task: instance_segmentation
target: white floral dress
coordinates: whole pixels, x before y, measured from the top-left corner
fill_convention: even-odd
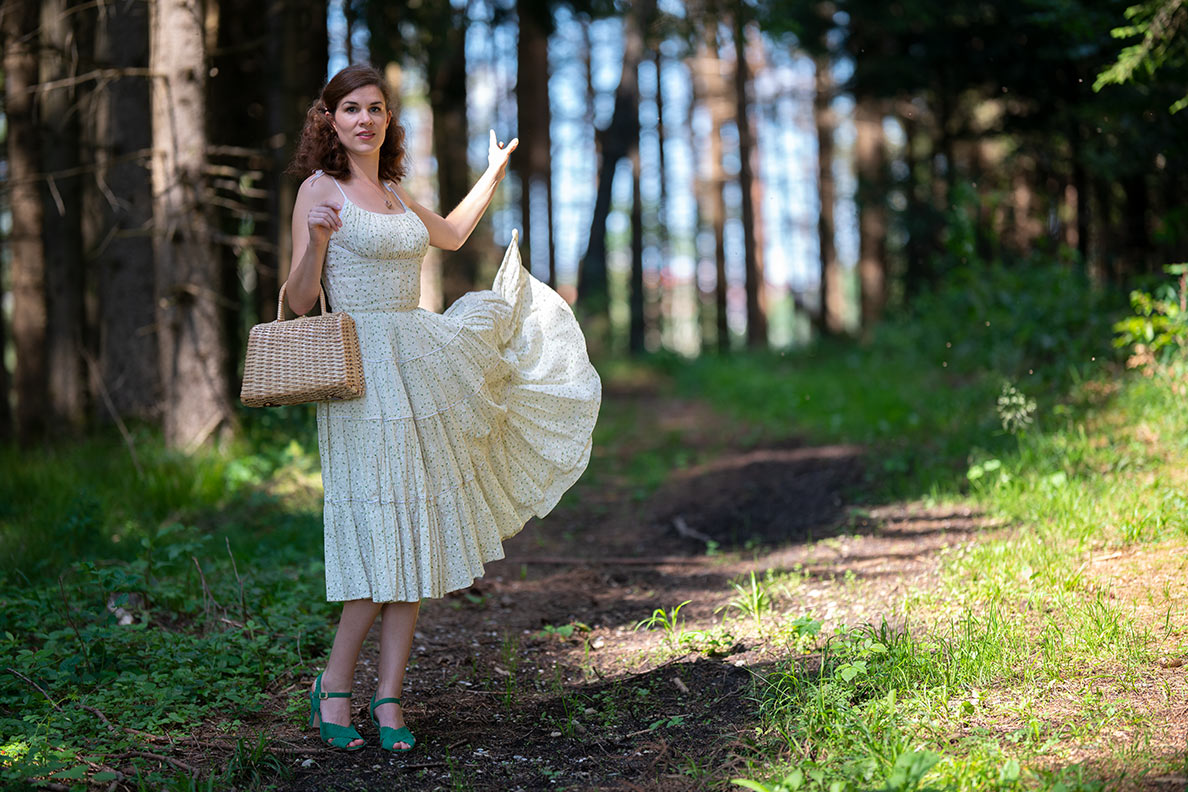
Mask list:
[[[325,577],[328,600],[416,601],[466,587],[483,574],[484,564],[504,557],[502,541],[519,532],[529,517],[546,515],[587,467],[601,396],[601,380],[589,360],[582,331],[565,300],[523,268],[514,238],[490,290],[467,293],[441,315],[418,308],[421,261],[428,247],[428,231],[415,213],[379,214],[357,207],[343,193],[342,226],[331,238],[324,267],[324,286],[332,310],[348,312],[357,324],[366,391],[361,399],[317,404],[317,424],[324,490]]]

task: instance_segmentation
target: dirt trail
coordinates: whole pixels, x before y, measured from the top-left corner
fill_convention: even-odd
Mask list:
[[[288,790],[420,789],[519,790],[577,789],[679,790],[703,788],[746,770],[739,756],[758,717],[754,675],[796,651],[772,624],[809,613],[829,625],[863,623],[891,615],[909,587],[927,585],[940,548],[967,540],[980,524],[978,516],[900,506],[868,510],[853,506],[863,483],[863,451],[845,446],[728,447],[720,418],[693,402],[632,392],[608,397],[629,398],[640,414],[657,416],[654,431],[694,449],[713,447],[713,461],[674,472],[656,492],[641,500],[625,479],[584,483],[578,498],[507,543],[508,559],[489,566],[486,577],[469,590],[423,605],[405,690],[406,716],[419,741],[414,752],[397,758],[379,750],[365,710],[374,684],[376,634],[366,643],[357,676],[354,722],[373,745],[353,755],[322,749],[299,713],[282,712],[309,680],[277,693],[275,710],[245,727],[266,729],[296,771]],[[764,630],[724,609],[734,593],[730,582],[767,569],[786,585]],[[679,613],[682,629],[704,631],[704,640],[675,646],[662,630],[633,629],[658,608],[669,610],[687,601]],[[634,450],[626,443],[615,451],[626,460]]]

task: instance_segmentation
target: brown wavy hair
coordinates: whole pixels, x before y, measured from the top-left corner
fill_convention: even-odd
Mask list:
[[[333,114],[344,97],[359,88],[372,85],[379,88],[386,106],[392,113],[380,151],[379,176],[381,180],[401,181],[406,174],[405,157],[405,131],[397,121],[399,108],[393,105],[387,85],[379,71],[367,64],[355,64],[342,69],[326,84],[319,97],[309,108],[293,159],[286,172],[304,178],[319,169],[336,178],[348,178],[350,174],[347,155],[332,124]]]

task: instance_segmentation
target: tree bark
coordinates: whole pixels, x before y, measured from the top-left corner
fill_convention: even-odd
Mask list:
[[[723,191],[726,179],[723,163],[723,148],[721,138],[721,130],[729,114],[726,82],[722,76],[717,35],[713,26],[705,26],[705,44],[704,75],[706,83],[706,97],[711,119],[711,127],[709,151],[709,217],[714,239],[715,285],[715,342],[718,353],[725,354],[730,350],[729,328],[727,319],[728,291],[725,250],[725,221],[726,209]]]
[[[881,318],[886,298],[887,267],[886,262],[886,211],[885,148],[881,113],[867,99],[856,107],[856,163],[858,179],[859,228],[860,238],[859,263],[859,277],[861,292],[861,326],[864,332],[873,327]]]
[[[906,209],[904,216],[907,226],[908,238],[905,245],[905,257],[904,290],[909,298],[922,292],[931,280],[931,265],[928,261],[933,250],[934,210],[929,200],[932,188],[932,178],[926,150],[931,147],[924,136],[921,123],[915,118],[901,118],[905,133],[904,157],[907,168],[907,177],[904,189],[906,198]]]
[[[256,0],[207,0],[208,6],[218,4],[217,29],[213,31],[214,49],[207,55],[211,66],[207,83],[208,129],[211,149],[220,153],[210,155],[220,169],[207,183],[222,201],[231,201],[237,208],[216,204],[209,219],[223,241],[215,246],[221,267],[219,278],[222,287],[219,324],[224,334],[226,377],[234,394],[239,392],[239,353],[246,345],[243,315],[245,296],[240,276],[241,263],[250,264],[253,274],[262,270],[276,272],[275,250],[263,241],[275,220],[267,214],[269,196],[264,179],[271,163],[268,148],[268,39],[273,35],[267,28],[268,15],[258,13]],[[207,13],[207,36],[211,37],[212,14]]]
[[[10,379],[7,364],[0,354],[0,441],[8,441],[13,435],[13,420],[9,396],[10,392]],[[0,350],[7,350],[7,323],[0,313]],[[3,290],[0,290],[0,300],[4,295]],[[3,275],[3,268],[0,266],[0,275]]]
[[[1088,190],[1088,181],[1083,154],[1083,140],[1081,124],[1072,122],[1068,133],[1071,165],[1071,186],[1076,199],[1075,227],[1076,247],[1083,265],[1087,266],[1089,260],[1090,224],[1090,198]]]
[[[49,415],[48,384],[46,363],[47,317],[44,244],[42,240],[43,212],[38,173],[40,151],[38,122],[33,91],[38,81],[37,34],[39,21],[39,4],[30,0],[12,0],[5,5],[3,16],[4,60],[8,158],[12,228],[10,240],[13,301],[12,332],[16,354],[15,381],[17,437],[25,443],[45,432]]]
[[[287,277],[291,261],[291,215],[297,188],[295,181],[282,176],[304,123],[307,109],[319,94],[326,79],[328,55],[327,0],[279,0],[268,5],[268,138],[273,166],[266,179],[269,195],[269,212],[275,223],[269,233],[276,250],[275,267],[269,267],[267,259],[261,259],[257,272],[257,308],[261,321],[270,321],[275,318],[279,286]]]
[[[747,57],[747,41],[741,13],[735,12],[734,41],[736,60],[734,83],[736,106],[735,114],[739,140],[741,208],[744,237],[744,263],[747,318],[746,325],[747,345],[752,348],[764,348],[767,344],[767,326],[762,297],[764,280],[755,198],[756,184],[754,165],[756,156],[753,131],[749,109],[748,90],[750,83],[750,73]]]
[[[655,8],[655,0],[645,0],[631,5],[624,19],[624,48],[620,82],[616,90],[614,109],[608,126],[597,134],[600,156],[598,185],[587,248],[579,270],[578,300],[587,315],[598,316],[609,326],[609,296],[606,261],[606,225],[610,210],[613,179],[618,162],[629,154],[632,142],[638,146],[639,120],[638,66],[644,54],[644,32],[650,24]]]
[[[153,141],[154,247],[157,270],[157,328],[162,369],[164,433],[168,445],[190,449],[206,441],[216,429],[232,420],[218,299],[221,293],[219,265],[211,245],[208,221],[204,210],[206,157],[205,56],[202,4],[199,0],[159,0],[150,7],[150,63],[154,78],[152,92]]]
[[[708,262],[702,257],[702,249],[699,243],[702,231],[711,220],[714,213],[712,201],[713,190],[709,177],[710,165],[708,161],[709,145],[700,146],[694,124],[686,124],[689,150],[694,153],[693,173],[697,212],[693,233],[693,246],[695,254],[695,263],[693,277],[694,304],[696,308],[695,320],[697,329],[699,350],[707,353],[710,349],[710,340],[715,334],[713,327],[710,306],[713,296],[701,288],[701,271],[708,268]],[[687,111],[687,118],[692,119],[700,106],[707,108],[710,102],[707,75],[714,67],[704,49],[699,47],[689,66],[692,75],[689,107]],[[705,158],[705,162],[698,162],[698,153]]]
[[[516,156],[516,169],[519,173],[521,188],[521,221],[526,259],[538,272],[541,264],[547,265],[549,285],[555,285],[555,255],[552,237],[552,209],[551,158],[548,39],[552,28],[549,3],[541,0],[521,0],[518,4],[519,32],[516,93],[517,107],[517,133],[521,141]],[[533,222],[543,218],[547,227],[535,228]]]
[[[96,392],[95,414],[107,421],[113,409],[117,416],[158,417],[161,401],[160,373],[155,322],[155,274],[151,229],[153,205],[149,151],[152,145],[149,80],[142,76],[123,76],[97,85],[89,105],[86,136],[91,139],[96,173],[84,188],[84,237],[88,260],[94,269],[97,300],[97,366],[90,371],[92,392]],[[116,3],[94,16],[93,59],[96,68],[128,69],[149,67],[149,32],[147,3]]]
[[[816,85],[814,105],[818,147],[818,190],[820,206],[818,220],[820,263],[818,316],[815,323],[819,330],[829,333],[839,333],[844,329],[840,309],[840,268],[836,253],[834,211],[836,196],[835,183],[833,175],[834,137],[837,121],[832,106],[834,91],[830,59],[820,56],[816,61]]]
[[[632,199],[631,222],[632,235],[631,248],[631,289],[629,299],[630,324],[629,329],[629,352],[634,355],[642,355],[645,351],[645,303],[643,269],[643,233],[641,181],[641,168],[638,133],[628,155],[632,171]]]
[[[1121,273],[1123,281],[1136,274],[1146,274],[1154,270],[1149,261],[1149,253],[1151,245],[1148,217],[1150,205],[1150,195],[1145,174],[1140,172],[1125,178],[1122,183],[1125,196],[1123,207],[1123,229],[1125,249],[1122,264],[1128,269]]]
[[[657,46],[654,50],[654,64],[656,77],[655,96],[656,112],[657,168],[659,186],[656,235],[659,252],[660,272],[657,278],[658,284],[654,300],[655,310],[651,316],[657,348],[663,348],[667,324],[671,328],[671,306],[675,303],[674,296],[666,287],[669,282],[670,243],[667,225],[666,208],[668,204],[666,178],[667,172],[665,150],[664,100],[663,95],[663,56]]]
[[[57,177],[53,174],[77,168],[80,163],[78,114],[76,110],[79,91],[72,87],[59,87],[41,93],[39,98],[42,127],[42,170],[49,175],[43,186],[43,240],[46,262],[47,330],[46,348],[48,385],[52,426],[57,430],[80,430],[84,422],[86,413],[85,379],[83,375],[84,273],[82,262],[80,179],[77,175]],[[46,0],[41,7],[40,81],[44,83],[73,77],[78,71],[77,39],[65,0]]]
[[[433,115],[433,135],[437,166],[441,212],[447,213],[464,198],[472,185],[468,160],[467,85],[467,67],[465,43],[467,25],[465,11],[448,9],[448,21],[428,51],[427,71],[430,81],[429,99]],[[445,254],[442,267],[444,308],[448,308],[459,296],[476,288],[479,258],[473,245]]]

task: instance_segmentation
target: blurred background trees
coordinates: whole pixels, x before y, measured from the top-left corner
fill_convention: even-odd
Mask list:
[[[123,0],[99,5],[72,0],[3,2],[4,88],[0,365],[0,433],[28,440],[131,419],[162,425],[171,444],[185,448],[233,427],[242,345],[249,325],[274,318],[276,292],[288,268],[293,178],[282,176],[307,107],[329,74],[353,61],[369,61],[385,72],[401,102],[411,158],[408,186],[423,202],[448,212],[485,166],[487,129],[522,140],[512,171],[471,243],[427,260],[423,304],[437,310],[487,281],[513,228],[521,228],[525,263],[574,302],[596,355],[713,352],[802,345],[826,335],[873,337],[886,317],[921,311],[938,289],[1019,277],[1054,290],[1084,278],[1092,288],[1068,288],[1069,317],[1084,316],[1087,299],[1120,294],[1183,256],[1188,237],[1185,6],[1176,0],[1131,2],[1064,0],[836,2],[641,2],[517,0],[396,4],[359,0]]]

